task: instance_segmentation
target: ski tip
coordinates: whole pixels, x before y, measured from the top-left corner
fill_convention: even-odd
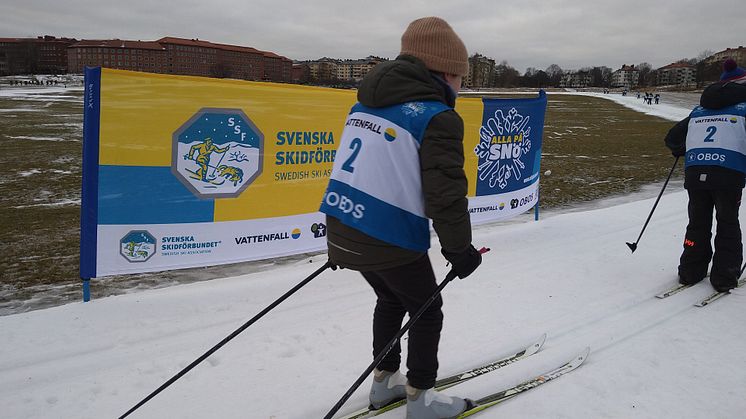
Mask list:
[[[547,337],[547,333],[544,333],[537,341],[539,348],[545,343]]]
[[[524,357],[525,356],[532,355],[538,352],[543,346],[545,342],[547,335],[545,332],[544,334],[539,337],[535,342],[525,349]]]
[[[584,362],[588,358],[590,351],[590,347],[588,346],[576,357],[573,363],[577,366],[578,366]]]
[[[637,247],[637,243],[632,243],[626,242],[626,244],[630,249],[632,253],[634,253]]]

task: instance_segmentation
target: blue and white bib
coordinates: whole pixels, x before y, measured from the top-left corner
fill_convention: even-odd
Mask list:
[[[441,102],[428,101],[405,103],[383,108],[370,108],[357,103],[348,115],[337,152],[329,183],[320,208],[321,212],[339,219],[342,223],[388,243],[415,251],[426,251],[430,246],[429,221],[425,215],[419,158],[419,149],[426,129],[432,117],[451,108]]]
[[[720,166],[746,173],[746,101],[732,106],[716,110],[708,109],[698,106],[691,112],[686,141],[686,159],[685,166],[710,165]]]

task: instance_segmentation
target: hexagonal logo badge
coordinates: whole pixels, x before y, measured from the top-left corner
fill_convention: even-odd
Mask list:
[[[120,239],[120,254],[130,262],[144,262],[150,259],[156,252],[156,239],[147,230],[133,230]]]
[[[172,173],[191,191],[199,198],[229,198],[238,196],[262,173],[264,136],[243,111],[238,109],[202,108],[178,129],[173,133],[172,140],[173,144]]]

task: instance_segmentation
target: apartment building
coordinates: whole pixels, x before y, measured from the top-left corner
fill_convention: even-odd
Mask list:
[[[309,75],[311,79],[319,82],[344,81],[351,81],[358,82],[364,78],[370,70],[380,63],[388,59],[372,56],[361,59],[349,60],[342,60],[325,57],[318,60],[299,62],[295,66],[307,66],[309,70]]]
[[[86,66],[100,66],[111,68],[158,73],[253,80],[261,80],[281,82],[291,81],[292,61],[275,53],[263,51],[248,47],[214,43],[197,39],[187,39],[172,37],[165,37],[155,41],[99,40],[84,40],[68,46],[69,73],[81,73]]]
[[[635,86],[639,83],[639,70],[633,65],[624,65],[619,69],[612,73],[611,86],[614,87],[621,87],[629,89]]]
[[[66,73],[68,69],[67,53],[66,48],[77,41],[70,38],[57,38],[53,36],[40,36],[36,38],[0,38],[0,75],[31,74],[55,74]]]
[[[564,73],[560,82],[560,87],[567,88],[585,88],[591,86],[592,82],[592,77],[590,71],[568,71]]]
[[[724,50],[715,53],[709,57],[705,61],[708,63],[722,63],[725,59],[729,58],[733,58],[740,66],[746,66],[746,47],[740,46],[737,48],[727,48]]]
[[[664,85],[677,85],[686,86],[695,85],[697,81],[696,78],[697,73],[696,66],[683,62],[678,62],[662,67],[657,70],[657,85],[661,86]]]
[[[462,83],[463,87],[472,89],[473,88],[491,87],[494,85],[495,71],[495,60],[484,56],[480,54],[475,54],[469,58],[469,70]]]
[[[67,51],[68,73],[82,73],[86,66],[100,66],[109,68],[156,73],[168,73],[168,56],[164,46],[156,42],[128,41],[116,39],[112,40],[83,40],[71,45]]]

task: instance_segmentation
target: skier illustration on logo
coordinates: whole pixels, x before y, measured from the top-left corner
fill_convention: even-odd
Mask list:
[[[212,181],[215,177],[215,166],[210,166],[210,159],[213,152],[222,154],[220,162],[224,156],[224,153],[228,151],[229,147],[225,147],[221,148],[214,145],[211,138],[207,137],[202,143],[198,143],[191,146],[188,154],[184,156],[184,160],[195,160],[199,168],[194,172],[188,169],[185,169],[195,175],[197,179],[207,182]],[[208,168],[213,168],[210,179],[208,175]],[[193,157],[196,153],[196,159]]]
[[[134,230],[136,231],[131,231],[120,240],[120,254],[130,262],[144,262],[151,258],[155,254],[156,240],[149,232],[142,230]]]
[[[172,173],[189,189],[200,198],[227,197],[237,197],[255,179],[261,174],[263,158],[263,135],[241,110],[233,109],[223,109],[203,108],[173,134],[174,147],[172,163]]]

